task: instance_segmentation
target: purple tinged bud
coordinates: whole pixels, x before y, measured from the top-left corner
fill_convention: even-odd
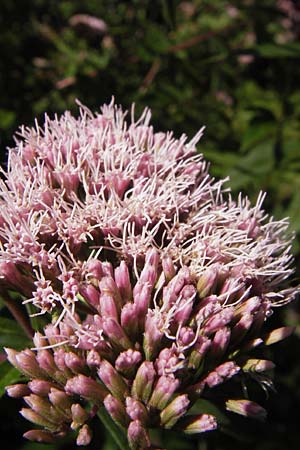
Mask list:
[[[48,341],[47,340],[41,333],[37,332],[35,332],[33,339],[34,344],[37,349],[48,345]]]
[[[26,419],[31,422],[35,424],[46,428],[53,431],[56,431],[57,425],[48,420],[47,419],[31,409],[27,408],[22,408],[20,412],[21,415]]]
[[[118,312],[119,313],[123,304],[123,299],[121,299],[120,293],[115,281],[112,277],[108,276],[106,276],[101,279],[99,283],[99,287],[101,292],[101,296],[111,296],[114,300],[115,305]]]
[[[229,328],[225,327],[220,329],[216,332],[211,345],[210,354],[211,358],[215,360],[216,361],[220,359],[222,357],[226,350],[229,344],[230,340],[231,332]]]
[[[28,440],[41,443],[54,443],[56,439],[55,440],[55,435],[49,431],[38,429],[34,430],[30,430],[23,434],[23,437]],[[23,413],[22,415],[25,417]]]
[[[193,329],[189,327],[182,327],[180,330],[178,338],[178,341],[179,345],[184,346],[182,347],[188,346],[194,341],[195,337],[195,333]]]
[[[265,419],[267,414],[265,409],[256,403],[252,401],[244,399],[231,399],[226,401],[226,410],[245,416],[261,420]]]
[[[164,348],[159,354],[158,358],[156,359],[155,366],[157,372],[160,376],[165,374],[166,373],[170,372],[172,373],[176,371],[180,363],[177,350],[176,347],[172,346],[171,348]]]
[[[164,428],[169,429],[173,427],[176,423],[187,411],[190,402],[187,395],[183,394],[176,397],[166,408],[162,410],[160,414],[161,424]]]
[[[140,352],[136,350],[130,349],[129,350],[122,352],[117,358],[115,362],[115,368],[121,373],[125,376],[132,376],[135,372],[137,364],[141,362],[142,358],[142,356]]]
[[[92,433],[92,429],[91,431],[90,427],[86,424],[80,428],[76,441],[77,446],[85,446],[89,445],[92,439],[93,434]]]
[[[215,314],[207,320],[205,325],[204,328],[204,332],[207,334],[211,334],[215,332],[219,329],[224,327],[225,326],[230,322],[233,316],[233,308],[223,308],[223,309]]]
[[[114,275],[115,281],[120,293],[122,300],[123,303],[125,304],[131,300],[132,298],[132,290],[128,268],[125,262],[126,261],[121,261],[120,265],[115,269],[115,273]]]
[[[121,325],[122,327],[125,331],[127,335],[133,338],[137,335],[138,330],[137,311],[137,307],[138,306],[133,303],[126,303],[122,309],[121,314]]]
[[[87,303],[93,307],[98,310],[100,305],[100,294],[98,289],[90,283],[90,284],[81,285],[80,288],[80,294],[83,296]]]
[[[54,424],[57,424],[64,419],[59,411],[55,409],[47,399],[34,394],[30,394],[29,396],[24,397],[24,400],[29,407],[36,413],[47,420]]]
[[[117,321],[112,318],[106,318],[103,322],[103,328],[104,332],[115,346],[119,349],[123,350],[132,347],[132,345],[129,339],[125,333],[123,329]]]
[[[88,351],[87,355],[86,360],[87,365],[92,368],[94,367],[98,368],[100,365],[101,361],[101,357],[98,352],[94,349],[93,349],[89,351]]]
[[[215,430],[217,427],[217,422],[215,417],[209,414],[202,414],[198,416],[192,416],[186,420],[182,428],[185,434],[196,434],[209,431]]]
[[[71,417],[71,409],[72,401],[70,397],[64,392],[60,390],[52,387],[48,396],[49,399],[53,406],[54,406],[64,415],[69,418]]]
[[[194,345],[189,358],[188,367],[192,369],[197,370],[202,362],[204,357],[209,349],[211,345],[211,340],[204,336],[199,336],[199,337],[195,345]]]
[[[128,387],[124,379],[107,360],[103,360],[97,372],[99,377],[103,383],[107,388],[113,396],[122,401],[127,394]]]
[[[73,352],[66,352],[65,355],[65,362],[67,367],[75,374],[79,373],[84,372],[86,367],[86,363],[84,359],[75,353]]]
[[[114,319],[118,321],[119,316],[117,308],[114,297],[110,295],[104,294],[103,293],[100,297],[100,306],[101,316],[104,318],[110,318]]]
[[[235,318],[239,319],[245,315],[246,314],[248,314],[253,315],[259,308],[261,304],[261,298],[257,296],[250,298],[243,302],[235,308],[234,315]]]
[[[181,324],[185,324],[190,318],[193,307],[193,301],[197,293],[195,287],[192,285],[185,285],[181,291],[180,296],[182,299],[180,304],[174,315],[174,322]]]
[[[260,338],[256,338],[246,342],[244,346],[243,344],[242,350],[243,348],[243,352],[247,352],[257,347],[262,344],[263,344],[264,341]]]
[[[280,341],[288,337],[292,334],[295,329],[295,327],[287,326],[289,327],[282,327],[274,330],[269,333],[265,336],[264,343],[267,345],[271,345]]]
[[[57,367],[55,363],[54,358],[51,352],[47,350],[40,350],[37,352],[37,356],[36,358],[39,364],[39,365],[48,375],[53,376],[57,370]]]
[[[163,300],[164,306],[169,308],[174,304],[178,297],[180,292],[185,284],[188,284],[191,280],[189,269],[187,267],[183,267],[178,271],[177,275],[174,276],[168,284],[163,290]]]
[[[136,309],[138,318],[140,325],[143,325],[145,316],[147,312],[150,303],[152,291],[152,288],[147,284],[145,284],[140,287],[142,288],[137,291],[139,292],[134,293],[134,304],[136,305]]]
[[[146,409],[144,405],[139,401],[131,397],[127,397],[126,400],[126,411],[131,420],[138,420],[142,423],[146,423],[148,418],[148,414]]]
[[[72,374],[71,371],[67,368],[65,360],[65,355],[66,353],[64,349],[63,348],[59,348],[54,351],[54,361],[56,365],[61,372],[63,374],[69,377],[73,375]]]
[[[72,418],[71,429],[74,430],[78,429],[81,426],[88,420],[89,416],[88,412],[78,403],[73,403],[71,406],[71,416]]]
[[[20,352],[8,348],[4,348],[5,352],[6,352],[8,361],[19,370],[23,373],[31,378],[45,378],[45,372],[41,370],[37,361],[34,353],[30,350],[26,349]]]
[[[214,293],[214,289],[216,285],[218,278],[218,267],[216,266],[214,267],[212,266],[206,270],[200,277],[197,283],[197,290],[200,297],[201,298],[203,298]]]
[[[119,400],[110,394],[105,397],[104,402],[103,402],[106,409],[114,421],[125,428],[128,425],[129,419],[126,412],[124,404]]]
[[[166,280],[166,281],[170,281],[175,275],[176,273],[176,269],[173,262],[172,258],[168,256],[162,258],[162,267]]]
[[[130,423],[128,427],[128,440],[131,450],[137,450],[150,448],[151,444],[149,436],[145,428],[144,428],[139,420],[135,420]]]
[[[32,393],[36,394],[37,395],[47,397],[49,393],[51,388],[55,386],[52,383],[45,380],[34,379],[28,383],[28,387]]]
[[[17,384],[13,385],[7,386],[5,388],[7,395],[8,395],[13,398],[21,398],[25,396],[30,394],[30,390],[28,386],[25,384]]]
[[[152,360],[156,356],[159,351],[161,347],[161,343],[164,333],[160,330],[161,328],[160,323],[160,319],[153,310],[149,310],[146,317],[143,347],[145,354],[147,360]]]
[[[248,372],[262,372],[269,371],[275,368],[275,364],[272,362],[268,360],[256,359],[248,359],[244,365],[242,367],[243,371]]]
[[[98,403],[103,401],[103,400],[107,394],[107,390],[93,379],[84,375],[78,375],[68,380],[65,386],[65,391],[70,394],[75,394],[80,396],[94,403]]]
[[[153,363],[148,361],[144,361],[139,368],[136,375],[132,388],[132,393],[133,397],[142,401],[147,404],[150,397],[152,393],[152,389],[156,375]]]
[[[87,271],[89,281],[96,287],[98,287],[98,283],[102,277],[103,275],[102,262],[97,259],[92,259],[88,261],[87,262],[85,267],[86,273]]]
[[[108,276],[112,278],[113,278],[113,267],[111,263],[107,261],[106,262],[102,262],[101,266],[102,266],[103,277],[104,276]]]
[[[149,405],[160,410],[164,409],[171,399],[173,395],[178,388],[180,384],[179,380],[171,376],[161,376],[158,380],[153,390],[152,396],[149,401]]]
[[[216,386],[228,380],[238,373],[240,371],[240,367],[239,367],[232,361],[228,361],[215,368],[203,381],[211,388]]]
[[[245,315],[241,317],[239,321],[235,324],[232,330],[232,343],[236,345],[238,343],[242,340],[250,328],[253,322],[254,318],[253,316],[249,314],[245,314]]]

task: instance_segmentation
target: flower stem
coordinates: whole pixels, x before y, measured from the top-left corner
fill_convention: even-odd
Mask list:
[[[113,420],[111,418],[104,407],[100,407],[97,413],[97,414],[103,424],[108,431],[109,432],[120,449],[121,450],[130,450],[125,432],[124,431],[124,430],[117,426]]]
[[[2,297],[2,299],[8,309],[15,319],[19,324],[29,338],[32,338],[34,334],[34,331],[30,323],[29,317],[27,315],[20,304],[16,301],[10,297],[6,297]]]

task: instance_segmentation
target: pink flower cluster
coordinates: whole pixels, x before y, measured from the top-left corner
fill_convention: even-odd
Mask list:
[[[126,430],[129,445],[131,449],[152,448],[150,428],[177,428],[188,434],[212,430],[217,427],[217,419],[209,413],[191,414],[190,410],[199,398],[213,397],[214,388],[226,382],[238,383],[253,376],[265,383],[273,363],[251,356],[251,351],[282,339],[292,331],[287,327],[265,334],[263,326],[275,307],[290,301],[299,290],[286,284],[292,272],[289,240],[286,236],[287,222],[268,219],[261,208],[263,194],[254,207],[242,195],[235,202],[223,186],[224,181],[216,181],[208,174],[207,165],[196,149],[202,130],[189,143],[184,135],[178,140],[170,133],[156,133],[149,124],[150,113],[147,109],[137,121],[132,107],[131,124],[125,121],[125,113],[112,102],[95,115],[81,105],[79,119],[66,112],[62,117],[51,120],[46,116],[44,127],[22,128],[15,148],[9,151],[8,166],[0,185],[0,288],[2,292],[18,291],[25,305],[29,304],[35,315],[44,315],[50,320],[42,333],[35,333],[33,349],[19,352],[7,348],[8,360],[29,379],[28,383],[8,387],[9,396],[23,397],[27,405],[21,412],[28,420],[44,428],[29,431],[25,436],[30,439],[49,442],[71,430],[78,430],[77,445],[87,445],[91,438],[90,421],[103,407],[120,429]],[[241,398],[229,398],[223,385],[224,408],[240,414],[262,418],[266,413],[258,404]]]

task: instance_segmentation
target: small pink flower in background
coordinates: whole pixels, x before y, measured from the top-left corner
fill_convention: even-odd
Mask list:
[[[286,236],[288,221],[269,219],[261,208],[264,197],[261,193],[254,207],[241,195],[235,202],[223,185],[225,180],[217,181],[208,174],[208,166],[195,148],[203,129],[188,143],[186,135],[176,140],[172,133],[156,133],[150,123],[150,110],[145,110],[139,119],[135,120],[133,107],[129,123],[125,119],[126,114],[112,102],[94,116],[85,106],[80,106],[80,116],[76,119],[68,112],[51,120],[46,116],[44,127],[21,128],[16,147],[9,152],[8,166],[0,185],[0,289],[18,291],[25,304],[30,304],[36,314],[50,319],[42,333],[35,333],[33,348],[19,352],[7,348],[8,360],[30,379],[27,384],[7,387],[7,393],[14,397],[23,397],[27,405],[20,413],[40,428],[25,433],[28,439],[48,442],[76,429],[78,445],[88,445],[92,437],[90,423],[103,406],[111,418],[126,434],[131,448],[151,448],[150,428],[176,428],[188,434],[213,430],[218,426],[217,419],[209,413],[191,414],[190,410],[197,400],[208,396],[213,402],[216,386],[219,400],[221,385],[225,408],[243,415],[262,417],[262,408],[248,401],[230,398],[226,386],[253,378],[269,384],[268,374],[273,368],[272,362],[250,355],[257,346],[269,345],[287,336],[293,329],[281,328],[266,336],[263,325],[276,307],[288,303],[299,290],[288,286],[288,280],[293,271],[291,267],[290,240]]]

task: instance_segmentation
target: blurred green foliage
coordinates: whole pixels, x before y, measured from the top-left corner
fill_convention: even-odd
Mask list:
[[[211,163],[211,173],[218,177],[231,176],[231,186],[234,192],[243,191],[254,201],[260,190],[267,191],[266,210],[277,218],[290,216],[291,226],[297,233],[294,249],[296,260],[300,260],[300,41],[300,2],[289,0],[190,0],[134,0],[128,1],[100,0],[0,0],[0,95],[1,163],[5,162],[5,147],[13,145],[12,135],[20,124],[32,125],[35,117],[43,121],[43,113],[62,113],[66,108],[76,112],[75,98],[94,110],[114,95],[117,102],[127,107],[134,101],[138,113],[147,105],[152,109],[154,126],[158,129],[172,129],[177,136],[184,132],[191,138],[202,125],[208,126],[199,149]],[[237,443],[240,449],[251,449],[256,436],[255,449],[274,450],[288,446],[292,449],[298,448],[300,435],[293,415],[298,411],[300,403],[300,375],[299,356],[295,355],[298,342],[296,336],[292,345],[282,344],[285,361],[279,351],[275,356],[279,362],[278,391],[284,393],[272,401],[270,422],[253,433],[243,430],[238,437],[216,434],[197,444],[199,450],[224,450]],[[6,448],[29,450],[55,449],[19,441]],[[288,324],[300,323],[297,306],[284,317]],[[165,445],[171,449],[192,447],[177,439]],[[22,339],[17,328],[8,327],[11,338]],[[8,367],[0,366],[0,376],[5,383]],[[115,447],[108,441],[102,446],[88,447],[109,450]],[[74,448],[65,442],[60,448]],[[7,318],[0,325],[7,328]],[[6,416],[13,421],[13,412]],[[8,334],[3,343],[10,339]]]

